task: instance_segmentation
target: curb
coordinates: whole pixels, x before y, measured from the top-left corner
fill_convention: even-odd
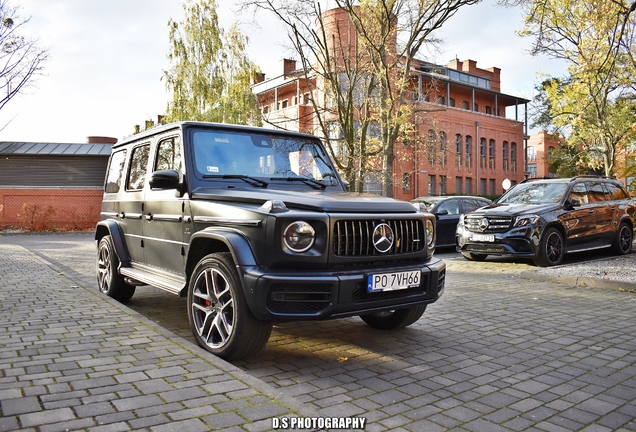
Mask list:
[[[636,293],[636,283],[621,281],[608,280],[595,278],[579,276],[554,275],[539,273],[536,271],[528,270],[519,273],[519,276],[528,279],[532,280],[564,284],[572,286],[578,286],[592,288],[606,289],[624,291]]]

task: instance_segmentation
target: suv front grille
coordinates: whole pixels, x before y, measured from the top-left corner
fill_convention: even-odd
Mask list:
[[[467,229],[472,232],[497,233],[506,232],[511,227],[512,221],[512,217],[508,216],[489,216],[466,214],[464,220],[464,224]]]
[[[338,256],[382,256],[421,251],[425,246],[425,232],[422,220],[407,220],[340,220],[335,223],[333,236],[334,254]],[[394,242],[390,249],[384,253],[377,251],[373,245],[373,233],[376,226],[383,222],[390,226],[394,235]]]

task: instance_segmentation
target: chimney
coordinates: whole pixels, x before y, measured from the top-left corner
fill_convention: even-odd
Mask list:
[[[252,83],[257,84],[265,81],[265,73],[260,72],[256,72],[254,78],[254,82]]]
[[[118,140],[116,138],[100,136],[89,136],[86,138],[86,142],[92,144],[116,144]]]
[[[148,130],[154,127],[154,122],[151,120],[146,120],[145,123],[145,130]]]
[[[296,70],[296,62],[295,60],[287,59],[282,59],[281,62],[282,63],[283,75],[286,75]]]
[[[162,125],[165,124],[164,119],[164,115],[157,115],[157,123],[158,125]]]

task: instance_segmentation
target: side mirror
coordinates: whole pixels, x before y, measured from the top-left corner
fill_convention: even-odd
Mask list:
[[[445,209],[435,213],[436,216],[442,216],[447,215],[449,214],[448,210]]]
[[[582,205],[582,201],[580,199],[576,198],[570,198],[569,200],[569,204],[573,207],[578,207]]]
[[[151,188],[161,190],[173,189],[177,189],[179,184],[179,173],[175,170],[157,170],[152,173],[149,182]]]

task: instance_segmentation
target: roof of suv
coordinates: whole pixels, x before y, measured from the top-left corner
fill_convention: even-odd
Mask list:
[[[305,136],[312,139],[316,139],[318,138],[314,135],[280,129],[268,128],[257,126],[251,126],[222,123],[187,121],[179,121],[153,127],[137,134],[131,135],[126,137],[121,141],[113,146],[115,148],[126,144],[155,135],[159,133],[185,126],[200,127],[213,127],[248,132],[268,132],[283,135]]]
[[[533,182],[538,182],[536,181],[545,182],[555,182],[564,183],[571,182],[577,180],[581,180],[590,179],[612,181],[618,181],[612,178],[596,175],[582,175],[580,176],[561,178],[530,178],[522,180],[520,183]]]

